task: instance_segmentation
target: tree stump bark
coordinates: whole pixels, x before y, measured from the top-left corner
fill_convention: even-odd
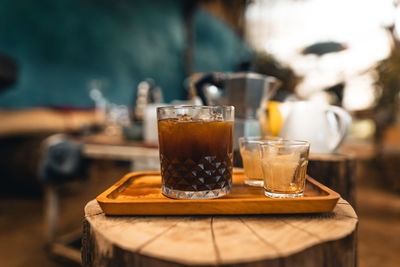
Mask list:
[[[233,216],[105,216],[95,199],[88,203],[85,208],[82,256],[83,266],[216,266],[277,266],[281,267],[290,266],[356,266],[357,250],[357,233],[358,218],[350,204],[341,198],[333,212],[321,214]]]
[[[325,154],[312,154],[309,158],[309,162],[307,170],[307,174],[319,182],[330,188],[340,194],[342,198],[346,200],[356,209],[355,196],[355,174],[356,162],[354,158],[350,156],[338,154],[331,155]]]

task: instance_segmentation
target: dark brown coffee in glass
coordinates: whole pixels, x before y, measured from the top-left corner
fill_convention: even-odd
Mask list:
[[[176,107],[163,107],[157,109],[159,142],[162,182],[162,193],[170,198],[187,199],[197,199],[218,198],[230,192],[232,184],[233,152],[233,128],[234,108],[230,106],[180,106]]]

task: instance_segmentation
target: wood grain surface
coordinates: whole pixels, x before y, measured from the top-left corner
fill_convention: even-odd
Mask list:
[[[236,216],[106,216],[95,199],[85,206],[85,213],[82,256],[84,266],[173,266],[194,265],[211,266],[220,265],[255,266],[355,266],[357,241],[356,234],[358,219],[350,204],[341,198],[332,213],[316,214],[280,215]]]

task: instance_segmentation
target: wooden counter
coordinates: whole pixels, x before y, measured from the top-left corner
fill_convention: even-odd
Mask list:
[[[63,133],[80,130],[81,126],[99,124],[99,118],[93,110],[86,110],[80,111],[76,110],[72,111],[62,111],[44,108],[34,108],[36,109],[16,110],[0,110],[0,137],[49,133],[56,133],[63,132]]]

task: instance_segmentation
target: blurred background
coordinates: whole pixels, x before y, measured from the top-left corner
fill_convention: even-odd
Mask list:
[[[271,85],[269,94],[263,98],[264,103],[247,103],[246,116],[251,113],[253,117],[244,117],[246,127],[262,117],[273,122],[271,109],[261,109],[271,103],[304,100],[340,106],[353,117],[350,129],[338,152],[355,157],[353,204],[359,216],[358,253],[360,266],[398,266],[400,259],[400,221],[400,17],[399,2],[394,0],[369,1],[353,0],[200,0],[194,1],[172,0],[58,0],[18,1],[0,0],[0,188],[0,266],[80,266],[80,235],[84,205],[128,172],[158,169],[157,132],[155,121],[155,107],[170,104],[240,104],[225,96],[223,88],[229,92],[232,74],[253,72],[273,77],[281,82]],[[270,134],[275,132],[269,123],[260,121],[260,127]]]

